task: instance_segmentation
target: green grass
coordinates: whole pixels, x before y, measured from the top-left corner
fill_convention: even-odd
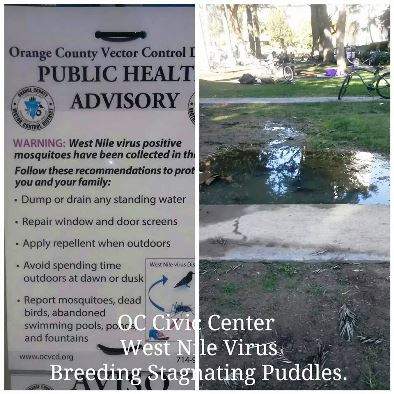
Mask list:
[[[222,293],[220,297],[220,313],[242,314],[243,310],[243,307],[238,300],[236,295],[239,289],[239,285],[233,282],[225,282],[222,286]]]
[[[230,282],[223,284],[223,292],[227,295],[232,295],[236,293],[237,289],[237,285],[234,283]]]
[[[378,350],[373,348],[368,348],[365,352],[363,359],[363,363],[362,378],[363,382],[367,387],[368,389],[373,390],[386,390],[389,388],[385,382],[381,380],[378,372],[380,366],[379,359]]]
[[[289,84],[280,82],[273,84],[264,84],[246,85],[237,83],[200,80],[199,88],[201,98],[227,98],[232,97],[236,98],[249,97],[298,97],[305,96],[309,97],[326,96],[337,96],[344,78],[333,78],[329,79],[319,78],[302,78],[296,80],[295,84]],[[346,96],[363,96],[367,95],[367,90],[359,78],[354,77],[349,85]],[[369,78],[368,73],[365,78]]]
[[[363,372],[362,379],[365,385],[371,390],[387,390],[388,388],[384,383],[380,381],[379,376],[370,368],[366,368]]]
[[[295,266],[291,264],[285,264],[283,265],[282,265],[278,268],[281,273],[287,277],[290,278],[294,277],[297,273],[297,270]]]
[[[262,279],[262,286],[263,290],[269,292],[273,292],[277,289],[278,285],[278,277],[276,273],[272,271],[270,271],[266,273]]]
[[[388,101],[383,101],[354,103],[344,102],[286,105],[262,105],[256,104],[242,105],[211,106],[202,108],[201,112],[205,115],[207,122],[220,123],[227,121],[237,121],[246,123],[252,118],[271,119],[295,122],[300,126],[307,137],[307,146],[313,149],[338,148],[357,148],[386,153],[389,153],[389,115],[390,105]]]
[[[287,264],[289,263],[285,264],[279,265],[278,269],[278,273],[285,279],[285,287],[290,290],[296,290],[298,286],[298,272],[299,272],[294,264]]]

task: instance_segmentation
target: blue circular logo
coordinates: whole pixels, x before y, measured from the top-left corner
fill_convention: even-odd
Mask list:
[[[54,116],[55,108],[54,101],[47,91],[41,88],[33,86],[31,86],[20,89],[14,97],[11,104],[11,111],[15,120],[22,128],[33,131],[37,131],[46,127],[52,120]]]

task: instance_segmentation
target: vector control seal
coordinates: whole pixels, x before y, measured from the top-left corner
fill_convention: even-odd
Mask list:
[[[19,90],[14,97],[11,104],[11,112],[16,122],[23,128],[27,130],[36,131],[43,129],[51,122],[54,116],[55,108],[54,101],[48,92],[41,88],[33,86],[29,86]]]

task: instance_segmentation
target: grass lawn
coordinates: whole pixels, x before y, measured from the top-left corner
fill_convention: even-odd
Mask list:
[[[343,77],[327,79],[319,78],[306,78],[296,79],[295,84],[280,83],[260,85],[258,84],[252,85],[245,85],[236,83],[200,80],[200,98],[227,98],[232,97],[236,98],[247,97],[280,97],[321,96],[337,96],[343,80]],[[359,78],[354,77],[349,85],[346,96],[363,96],[367,95],[367,90],[361,82]]]
[[[311,104],[279,105],[260,105],[262,104],[209,106],[201,108],[201,114],[205,117],[204,123],[219,123],[236,121],[247,125],[249,120],[253,118],[272,119],[280,121],[286,120],[298,124],[306,135],[308,146],[315,149],[328,148],[358,148],[385,153],[389,153],[389,115],[390,105],[388,101],[355,103],[341,102]]]

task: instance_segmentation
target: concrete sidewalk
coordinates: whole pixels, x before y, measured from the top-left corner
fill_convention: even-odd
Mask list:
[[[200,98],[199,103],[203,105],[240,104],[296,104],[319,103],[338,102],[365,102],[383,100],[385,100],[377,96],[351,96],[345,97],[340,101],[338,99],[335,95],[334,97],[284,97],[262,98],[254,97],[232,98]]]
[[[200,259],[215,260],[262,261],[296,261],[319,262],[330,261],[365,262],[369,261],[380,262],[389,261],[389,206],[377,205],[354,205],[350,204],[338,205],[267,205],[204,205],[200,207]]]

